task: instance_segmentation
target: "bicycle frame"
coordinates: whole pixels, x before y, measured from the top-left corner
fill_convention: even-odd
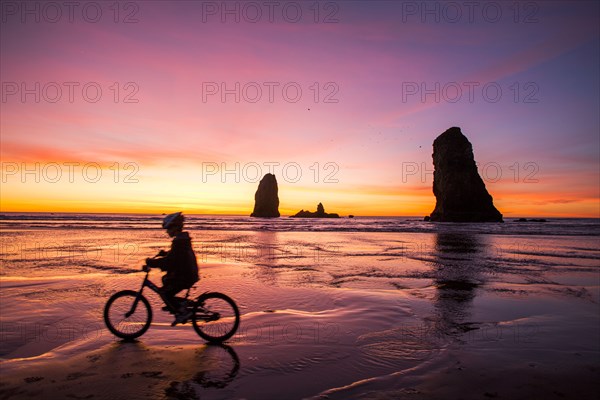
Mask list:
[[[168,308],[171,313],[176,313],[177,309],[164,295],[158,286],[151,281],[149,279],[150,270],[148,270],[138,293],[129,312],[126,313],[126,317],[128,317],[134,313],[136,309],[145,287],[149,288],[159,295],[164,303]],[[212,316],[201,318],[204,319],[210,320],[210,318],[215,318]],[[187,300],[189,293],[189,288],[185,298]],[[205,292],[201,294],[208,293]]]
[[[171,312],[175,313],[176,310],[173,304],[169,301],[167,299],[163,294],[159,287],[151,281],[149,280],[149,276],[150,270],[147,270],[144,279],[140,289],[133,303],[130,311],[126,313],[126,317],[128,317],[134,313],[137,307],[139,300],[142,295],[144,288],[147,287],[157,293],[168,308]]]

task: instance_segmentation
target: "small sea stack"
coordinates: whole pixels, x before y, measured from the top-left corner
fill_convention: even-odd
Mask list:
[[[317,206],[317,210],[316,212],[312,212],[303,210],[300,211],[296,214],[290,217],[297,218],[340,218],[338,213],[326,213],[322,204],[323,203],[319,203]]]

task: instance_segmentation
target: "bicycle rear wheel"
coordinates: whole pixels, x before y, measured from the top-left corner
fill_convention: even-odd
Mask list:
[[[107,327],[115,336],[125,339],[134,339],[144,334],[151,324],[152,316],[152,312],[151,307],[148,301],[143,295],[139,295],[139,300],[134,308],[135,301],[139,293],[131,290],[125,290],[117,293],[109,298],[104,309],[104,320]]]
[[[193,326],[198,335],[209,342],[215,343],[219,343],[229,339],[233,336],[239,327],[240,319],[239,311],[237,306],[231,298],[224,294],[216,292],[204,293],[199,297],[194,306],[192,320]]]

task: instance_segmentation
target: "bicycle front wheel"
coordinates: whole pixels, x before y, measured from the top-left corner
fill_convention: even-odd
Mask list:
[[[202,294],[198,299],[194,307],[192,320],[193,326],[198,335],[204,339],[212,343],[220,343],[232,337],[238,329],[240,321],[240,314],[237,306],[231,298],[224,294],[216,292]]]
[[[109,330],[116,336],[128,340],[136,338],[144,334],[151,324],[152,316],[151,306],[146,298],[140,294],[137,303],[136,302],[139,293],[131,290],[125,290],[115,294],[108,300],[104,309],[104,321]]]

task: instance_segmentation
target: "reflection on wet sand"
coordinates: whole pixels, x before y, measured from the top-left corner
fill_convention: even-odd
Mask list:
[[[277,232],[269,231],[265,231],[263,232],[257,232],[256,239],[255,260],[251,260],[257,266],[256,270],[257,278],[262,282],[268,284],[274,284],[277,280],[276,272],[277,260],[276,254],[279,245],[277,236]]]
[[[127,399],[152,398],[198,399],[214,396],[228,398],[230,393],[221,394],[223,389],[230,390],[228,386],[234,381],[240,369],[240,360],[233,348],[225,345],[180,346],[157,343],[150,345],[141,339],[137,341],[114,341],[95,350],[88,348],[74,348],[70,350],[74,356],[65,363],[61,363],[60,368],[48,365],[44,357],[30,360],[26,368],[17,368],[12,370],[10,380],[4,381],[0,388],[0,398],[40,398],[39,393],[51,393],[50,398],[82,398]]]
[[[240,368],[240,363],[239,358],[233,348],[229,346],[221,344],[208,344],[199,352],[198,361],[198,371],[189,379],[181,382],[177,381],[172,381],[169,387],[165,389],[166,398],[174,398],[178,399],[187,398],[201,398],[202,390],[210,388],[221,389],[225,388],[234,380],[238,373]]]
[[[185,356],[181,354],[175,358],[181,361],[169,362],[172,371],[142,371],[139,375],[148,378],[169,378],[171,373],[177,370],[180,379],[171,381],[165,392],[167,398],[200,398],[203,389],[222,389],[228,386],[236,377],[240,369],[240,361],[238,355],[232,347],[224,344],[207,344],[195,349],[189,348],[181,350],[188,352]],[[96,361],[105,357],[105,365],[117,365],[122,362],[125,354],[128,360],[136,360],[131,366],[149,367],[153,365],[157,366],[164,359],[156,356],[157,349],[146,346],[142,341],[119,341],[109,345],[103,356],[97,354]],[[131,378],[134,374],[130,372],[121,376],[121,378]]]
[[[433,270],[434,283],[437,289],[434,301],[435,313],[433,320],[436,332],[440,335],[453,336],[478,328],[475,323],[469,321],[473,302],[479,287],[484,284],[483,272],[486,261],[486,239],[479,235],[448,233],[437,233],[434,255]]]

